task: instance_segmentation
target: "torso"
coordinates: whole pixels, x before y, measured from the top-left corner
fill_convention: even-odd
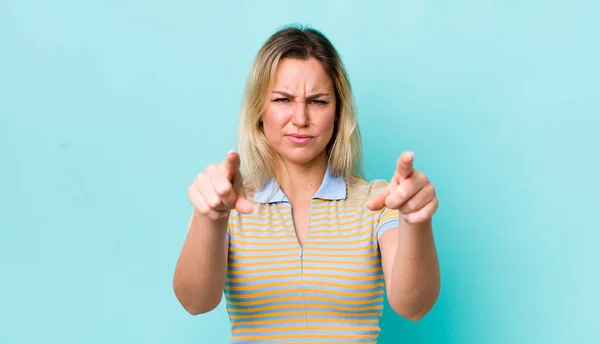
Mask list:
[[[379,319],[382,313],[385,287],[378,244],[377,227],[384,220],[381,212],[369,211],[364,204],[369,197],[383,188],[358,179],[347,181],[347,199],[337,200],[314,199],[304,205],[296,202],[293,207],[289,200],[259,205],[257,214],[242,215],[233,211],[228,228],[229,240],[228,272],[225,292],[227,307],[232,327],[231,343],[322,342],[375,343],[379,334]],[[247,190],[247,197],[252,198],[253,190]]]
[[[306,202],[301,202],[297,201],[291,203],[292,209],[292,214],[293,222],[295,230],[299,245],[303,246],[308,234],[310,218],[310,201]]]

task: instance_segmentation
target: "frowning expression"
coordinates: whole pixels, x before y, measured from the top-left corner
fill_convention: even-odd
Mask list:
[[[325,148],[333,136],[336,112],[336,100],[334,86],[332,81],[322,64],[317,60],[313,58],[306,60],[291,58],[285,58],[280,61],[276,69],[274,83],[269,95],[268,103],[262,119],[265,135],[269,143],[283,159],[284,163],[301,164],[311,163],[317,158],[326,156]]]

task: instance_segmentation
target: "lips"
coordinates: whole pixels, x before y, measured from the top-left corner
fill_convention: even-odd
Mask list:
[[[308,139],[313,137],[313,136],[302,134],[289,134],[291,135],[287,135],[294,138],[303,139]]]
[[[304,134],[291,134],[287,135],[288,140],[294,144],[299,145],[308,144],[306,143],[310,142],[313,137],[313,136],[308,135]]]

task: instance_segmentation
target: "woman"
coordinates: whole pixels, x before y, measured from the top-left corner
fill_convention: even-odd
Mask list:
[[[239,129],[239,153],[231,151],[221,163],[208,166],[196,179],[187,192],[194,209],[186,240],[178,261],[174,277],[174,290],[183,307],[192,314],[208,313],[219,304],[224,292],[232,326],[231,342],[368,342],[375,343],[380,332],[379,323],[385,291],[392,310],[411,320],[418,320],[432,308],[438,297],[440,285],[438,261],[432,233],[431,218],[438,206],[434,188],[425,175],[412,167],[413,153],[401,153],[391,181],[376,180],[369,182],[362,179],[360,135],[349,82],[339,55],[329,41],[317,30],[289,27],[272,35],[257,54],[247,85]]]

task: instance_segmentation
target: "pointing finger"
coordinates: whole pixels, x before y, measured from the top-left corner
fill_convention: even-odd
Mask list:
[[[397,167],[396,167],[399,177],[403,179],[409,178],[413,171],[413,167],[414,153],[410,152],[406,152],[402,153],[397,162]]]
[[[231,181],[239,170],[240,166],[240,158],[238,153],[234,151],[229,151],[225,160],[222,164],[223,171],[226,177]]]
[[[233,178],[234,189],[236,194],[236,198],[234,206],[237,211],[242,214],[249,214],[255,211],[255,206],[247,199],[243,185],[243,179],[238,169]]]

